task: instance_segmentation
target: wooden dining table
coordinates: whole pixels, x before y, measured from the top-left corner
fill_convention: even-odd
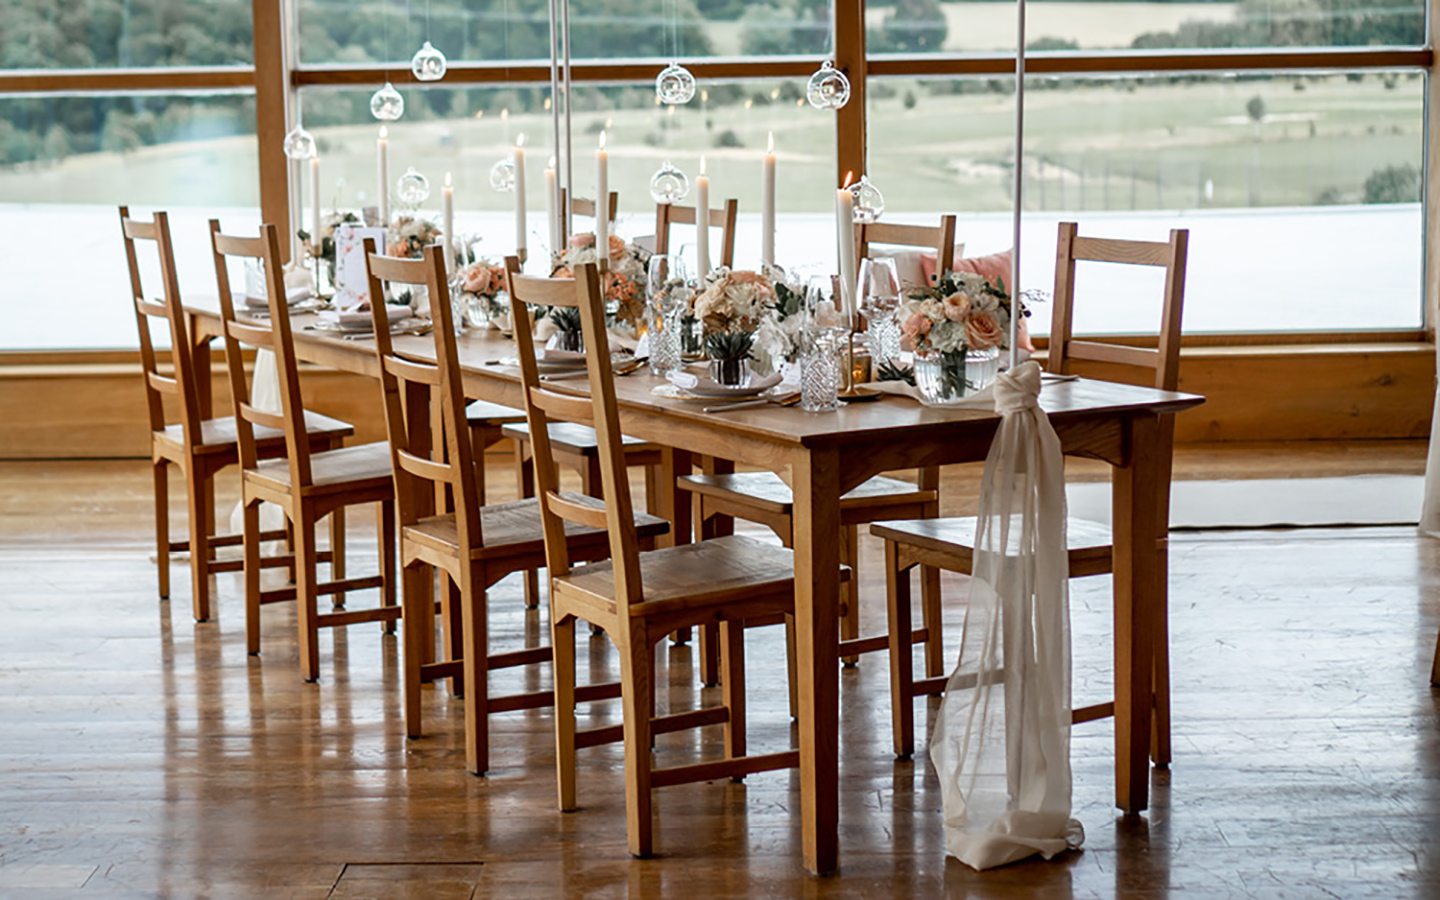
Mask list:
[[[651,390],[663,381],[642,371],[615,380],[624,433],[665,446],[665,475],[685,474],[702,454],[780,472],[793,487],[797,682],[803,864],[814,874],[835,873],[839,866],[839,663],[838,652],[840,496],[873,476],[888,471],[984,460],[1001,419],[983,410],[926,408],[905,397],[890,397],[818,414],[776,405],[707,414],[700,403],[657,397]],[[1167,526],[1158,521],[1156,498],[1161,470],[1160,416],[1200,405],[1201,396],[1091,380],[1046,382],[1039,398],[1067,454],[1104,460],[1113,470],[1115,805],[1127,814],[1147,808],[1152,717],[1154,642],[1166,615],[1166,588],[1160,576]],[[515,355],[515,345],[494,331],[468,331],[458,340],[466,397],[522,408],[518,368],[498,362]],[[293,335],[299,359],[376,378],[378,367],[373,340],[356,340],[305,327],[313,317],[296,315]],[[220,332],[218,303],[187,306],[198,367],[208,365],[208,345]],[[689,493],[673,488],[663,494],[660,512],[672,521],[677,542],[690,539]],[[418,359],[434,360],[433,336],[396,336],[395,350]],[[586,379],[552,382],[551,387],[588,392]]]

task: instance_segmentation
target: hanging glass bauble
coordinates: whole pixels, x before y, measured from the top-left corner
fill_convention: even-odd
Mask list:
[[[436,48],[427,40],[423,45],[414,55],[411,62],[411,70],[416,80],[428,82],[440,80],[444,77],[448,69],[448,63],[444,54]]]
[[[668,105],[682,105],[688,103],[696,94],[696,80],[691,72],[677,62],[673,62],[657,75],[655,85],[657,99],[662,103]]]
[[[516,186],[516,172],[513,158],[507,157],[496,162],[491,168],[489,178],[492,189],[498,192],[506,193],[514,191]]]
[[[404,113],[405,104],[403,96],[387,81],[384,86],[373,94],[370,103],[370,110],[374,118],[383,121],[394,121],[399,119]]]
[[[853,198],[852,207],[854,222],[867,224],[879,221],[885,209],[884,197],[880,190],[872,183],[868,181],[868,177],[862,175],[859,181],[849,188]]]
[[[832,61],[826,61],[810,78],[807,85],[806,96],[811,106],[817,109],[834,111],[844,107],[849,101],[851,88],[848,78],[834,66]]]
[[[671,162],[667,161],[652,175],[649,184],[650,195],[655,202],[661,204],[670,204],[680,202],[688,196],[690,186],[688,178],[684,172],[673,166]]]
[[[412,167],[408,167],[406,171],[398,180],[396,184],[396,197],[402,202],[410,206],[417,206],[430,196],[430,186],[427,178]]]
[[[314,136],[298,123],[285,135],[283,145],[284,153],[291,159],[302,160],[317,156],[317,148]]]

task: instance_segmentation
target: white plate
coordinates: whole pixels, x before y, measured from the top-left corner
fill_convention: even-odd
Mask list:
[[[687,390],[669,382],[652,387],[652,395],[666,399],[712,403],[716,401],[736,401],[793,392],[793,388],[788,389],[782,384],[753,388],[749,387],[729,389],[724,394]]]

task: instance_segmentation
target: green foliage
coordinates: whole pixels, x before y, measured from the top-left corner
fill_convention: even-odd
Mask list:
[[[915,377],[913,368],[904,366],[893,360],[886,360],[879,364],[876,371],[876,380],[881,382],[888,381],[899,381],[915,386]]]
[[[549,308],[548,317],[554,325],[557,331],[573,333],[579,333],[582,329],[580,313],[579,308],[557,306]]]
[[[714,146],[721,148],[736,148],[745,146],[743,142],[733,129],[726,129],[714,138]]]
[[[1404,164],[1387,166],[1374,172],[1366,178],[1364,185],[1364,202],[1368,204],[1399,203],[1417,202],[1420,198],[1420,173],[1413,164]]]
[[[1264,119],[1266,108],[1263,98],[1259,95],[1254,95],[1246,102],[1246,113],[1253,122],[1258,123]]]
[[[775,0],[766,4],[750,4],[739,20],[742,26],[742,51],[748,56],[824,54],[829,52],[830,38],[829,5],[825,0]]]
[[[754,339],[753,332],[715,332],[706,336],[705,341],[706,352],[711,360],[738,360],[751,358]]]
[[[1050,36],[1043,36],[1027,43],[1027,51],[1076,51],[1080,49],[1079,43],[1075,40]]]
[[[939,0],[896,0],[893,9],[887,14],[879,27],[867,29],[867,48],[871,53],[903,53],[936,52],[940,50],[948,34],[948,26]]]

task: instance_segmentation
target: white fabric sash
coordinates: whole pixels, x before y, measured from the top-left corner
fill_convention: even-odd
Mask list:
[[[959,661],[947,684],[929,749],[940,778],[947,852],[978,870],[1004,865],[1038,853],[1047,858],[1083,843],[1083,827],[1070,817],[1072,782],[1069,755],[1071,720],[1071,673],[1063,461],[1058,437],[1038,402],[1042,370],[1029,360],[996,379],[993,405],[1003,418],[986,461],[981,490],[970,601],[965,620]]]

